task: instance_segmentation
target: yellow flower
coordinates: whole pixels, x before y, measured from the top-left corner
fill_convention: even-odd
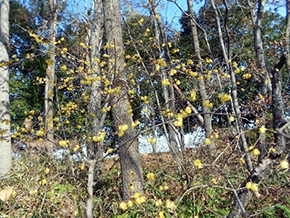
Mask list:
[[[229,120],[231,122],[235,121],[235,119],[232,115],[231,117],[230,115]]]
[[[36,133],[37,136],[43,136],[44,135],[44,131],[42,130],[38,130]]]
[[[49,168],[46,168],[44,172],[46,173],[44,174],[49,174],[50,170]]]
[[[259,133],[261,134],[265,133],[266,129],[264,125],[259,128]]]
[[[38,191],[38,189],[32,189],[34,190],[30,190],[29,193],[31,195],[33,195],[37,193]]]
[[[75,152],[81,147],[77,144],[74,148],[73,148],[74,153]]]
[[[252,182],[247,182],[246,187],[249,191],[250,190],[252,186]]]
[[[85,168],[85,165],[86,164],[82,163],[79,168],[82,170],[86,169]]]
[[[252,185],[251,190],[255,192],[258,192],[258,184],[254,183],[252,183]]]
[[[223,94],[219,94],[219,96],[217,97],[219,97],[221,102],[231,101],[229,100],[231,100],[231,96],[230,95],[226,93],[221,93]]]
[[[251,78],[252,75],[248,73],[244,74],[242,78],[244,79],[248,79]]]
[[[110,148],[106,151],[110,154],[112,154],[114,150],[115,149]]]
[[[289,169],[289,164],[287,160],[282,160],[281,162],[280,160],[280,165],[281,169]]]
[[[136,192],[132,197],[131,195],[131,198],[135,198],[136,199],[141,196],[141,193],[140,192]]]
[[[139,25],[143,25],[142,24],[144,20],[142,17],[138,22]]]
[[[163,211],[161,211],[160,213],[159,211],[159,215],[158,218],[164,218],[165,217]]]
[[[128,207],[132,207],[133,205],[133,201],[131,200],[130,199],[127,203],[127,204]]]
[[[171,85],[170,84],[169,78],[168,80],[166,77],[166,79],[162,81],[162,85],[165,86]]]
[[[160,199],[155,202],[155,206],[158,207],[162,205],[162,200]]]
[[[68,66],[65,65],[61,66],[61,68],[64,72],[65,71],[67,70],[67,67]]]
[[[252,154],[256,156],[260,155],[260,153],[259,149],[255,148],[252,152]]]
[[[165,191],[169,189],[168,185],[164,185],[163,187],[163,191],[164,189]]]
[[[210,145],[211,144],[211,140],[208,138],[207,137],[204,141],[205,145]]]
[[[149,180],[154,180],[155,178],[155,177],[154,173],[149,173],[148,172],[147,177]]]
[[[194,159],[194,165],[198,168],[202,168],[203,166],[200,159],[196,159],[195,161]]]
[[[77,217],[79,215],[78,210],[75,210],[74,213],[74,217]]]
[[[146,197],[145,196],[141,196],[135,199],[136,204],[141,204],[145,202],[146,201]]]
[[[217,183],[216,179],[214,178],[212,178],[212,181],[211,179],[212,183],[216,185]]]
[[[174,202],[168,199],[167,198],[165,205],[166,203],[166,208],[170,209],[174,209],[175,205]]]
[[[192,91],[191,89],[190,94],[189,100],[191,101],[195,101],[196,99],[196,93],[193,89]]]
[[[127,210],[128,208],[126,202],[121,202],[119,206],[122,210]]]
[[[212,104],[209,100],[205,100],[204,102],[203,100],[203,104],[205,107],[212,108],[213,106],[213,102]]]
[[[255,192],[258,192],[258,184],[251,182],[247,182],[246,187],[248,190],[251,190]]]
[[[185,108],[185,112],[188,114],[191,114],[192,112],[191,108],[188,106]]]
[[[254,149],[254,146],[251,146],[247,149],[250,151]]]
[[[245,164],[245,160],[242,158],[240,158],[241,163],[244,164]]]

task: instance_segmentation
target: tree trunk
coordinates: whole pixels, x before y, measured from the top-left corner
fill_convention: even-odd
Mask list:
[[[274,128],[279,128],[283,126],[286,122],[282,102],[283,104],[282,95],[282,91],[281,87],[282,75],[281,70],[285,63],[286,59],[286,55],[284,53],[281,57],[279,62],[277,63],[272,71],[273,78],[272,79],[272,88],[273,98],[272,102],[273,112],[273,116]],[[275,163],[278,158],[282,155],[285,150],[285,139],[281,134],[275,133],[275,142],[276,144],[275,149],[275,153],[271,153],[267,158],[262,159],[259,163],[251,173],[251,174],[247,179],[242,185],[242,187],[246,187],[246,183],[251,181],[257,184],[262,180],[265,175],[272,167]],[[228,216],[230,218],[236,218],[240,217],[244,214],[245,216],[245,211],[243,211],[244,206],[250,201],[252,195],[250,190],[246,189],[242,189],[238,194],[230,213]]]
[[[1,133],[0,142],[0,177],[8,173],[11,168],[12,155],[11,152],[10,124],[10,116],[9,109],[10,105],[9,100],[9,70],[8,72],[9,66],[9,35],[9,0],[3,0],[0,4],[0,47],[0,129]]]
[[[289,76],[290,74],[290,0],[287,0],[286,9],[287,16],[286,18],[287,22],[286,31],[286,51],[288,52],[286,65],[287,69],[287,72]]]
[[[101,30],[103,22],[102,17],[102,10],[103,8],[101,0],[94,0],[93,5],[91,11],[91,16],[88,20],[88,28],[89,26],[88,35],[88,44],[92,47],[88,58],[90,63],[90,70],[92,70],[92,74],[90,76],[94,78],[101,76],[99,67],[95,60],[95,59],[100,58],[100,49],[102,30]],[[90,113],[93,114],[92,119],[92,135],[95,136],[102,130],[104,123],[100,122],[105,119],[101,117],[107,115],[102,113],[101,108],[101,92],[100,88],[101,84],[101,81],[95,80],[93,78],[91,86],[91,91],[89,109]],[[104,169],[103,153],[104,151],[102,142],[94,143],[93,148],[91,148],[91,154],[96,160],[96,171],[99,172]]]
[[[44,119],[46,134],[47,140],[53,143],[49,143],[49,146],[46,148],[49,155],[51,155],[53,150],[54,135],[53,134],[53,99],[54,95],[55,77],[55,44],[56,36],[57,14],[58,10],[57,12],[56,0],[50,0],[49,2],[49,6],[51,14],[51,17],[49,23],[49,52],[48,50],[49,58],[49,63],[46,70],[45,96],[44,109],[45,114]]]
[[[150,11],[153,16],[158,18],[154,20],[155,24],[155,34],[156,42],[159,48],[164,48],[158,52],[160,52],[159,57],[164,58],[168,67],[171,67],[171,60],[168,46],[168,42],[166,36],[164,26],[160,17],[156,6],[155,1],[150,1],[151,5],[151,9]],[[172,124],[165,125],[165,130],[166,136],[169,146],[171,153],[178,167],[178,169],[181,164],[181,159],[179,149],[180,144],[178,138],[179,138],[178,134]],[[170,85],[166,86],[162,86],[164,97],[166,108],[169,109],[172,113],[176,113],[175,100],[175,96],[172,77],[168,73],[168,69],[161,69],[161,77],[162,81],[169,78]]]
[[[124,53],[120,15],[120,2],[115,0],[103,0],[106,38],[109,44],[108,53],[114,61],[114,63],[110,72],[115,77],[113,81],[112,88],[120,88],[118,96],[114,96],[111,101],[112,107],[112,115],[115,129],[118,130],[121,125],[128,125],[128,129],[124,131],[124,135],[120,134],[118,140],[121,170],[122,184],[122,197],[124,201],[129,200],[134,193],[139,192],[143,193],[143,174],[139,152],[138,143],[136,139],[136,133],[134,129],[129,127],[133,121],[132,114],[127,113],[128,109],[127,105],[129,102],[127,91],[127,82],[124,68],[123,67],[124,60],[123,53]],[[134,187],[133,189],[129,187]]]
[[[264,96],[270,96],[271,94],[271,88],[272,90],[271,83],[269,73],[268,65],[264,50],[262,36],[262,24],[266,0],[259,0],[258,3],[258,10],[256,10],[254,6],[257,3],[254,3],[249,0],[248,1],[248,3],[251,9],[251,11],[250,12],[253,26],[254,40],[254,47],[256,54],[258,66],[261,74],[265,75],[264,76],[262,80],[261,94]],[[267,152],[266,145],[265,147],[266,137],[265,133],[261,133],[259,141],[258,148],[260,150],[259,161],[260,161],[266,156]],[[264,102],[263,106],[263,110],[261,113],[261,118],[262,122],[259,123],[264,123],[266,119],[267,107],[267,106]]]
[[[286,53],[281,56],[281,57],[279,62],[277,63],[272,71],[272,101],[273,121],[273,125],[274,129],[282,127],[286,122],[286,121],[283,104],[282,87],[282,68],[286,62],[286,58],[287,54]],[[285,148],[285,138],[281,134],[277,133],[274,134],[275,140],[275,145],[276,149],[275,149],[278,154],[282,153],[282,150],[286,149]],[[281,150],[276,150],[278,149],[283,149]]]
[[[190,22],[192,34],[192,41],[194,49],[195,59],[195,65],[200,65],[202,60],[200,53],[200,48],[198,35],[195,16],[193,6],[193,2],[192,0],[188,0],[187,3],[189,16],[191,17]],[[202,106],[204,119],[204,123],[205,133],[207,138],[212,134],[213,130],[212,126],[212,122],[211,109],[203,105]],[[206,89],[204,80],[202,79],[203,80],[198,80],[199,91],[202,101],[208,100],[208,95]],[[212,142],[209,146],[209,153],[213,156],[216,152],[216,145]],[[198,68],[199,74],[200,75],[204,74],[201,68]]]

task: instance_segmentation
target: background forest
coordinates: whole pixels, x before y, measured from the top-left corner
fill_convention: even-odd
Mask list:
[[[70,0],[1,0],[0,39],[0,118],[0,217],[216,217],[290,217],[289,156],[290,140],[289,102],[290,86],[290,62],[289,49],[290,20],[289,15],[290,1],[260,0],[210,0],[206,1],[144,0],[139,1],[93,0],[78,1]],[[150,147],[151,154],[138,152],[142,142]],[[157,152],[165,142],[168,152]],[[178,18],[172,11],[180,11]]]

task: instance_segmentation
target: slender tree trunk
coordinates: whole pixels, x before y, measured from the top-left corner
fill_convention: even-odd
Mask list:
[[[89,107],[89,111],[92,116],[91,122],[91,132],[92,136],[97,136],[102,129],[104,123],[101,122],[103,116],[107,114],[102,114],[101,109],[101,81],[95,79],[100,75],[100,69],[96,60],[100,58],[101,41],[103,18],[102,10],[103,10],[102,0],[93,0],[90,12],[86,14],[88,29],[87,45],[91,46],[90,53],[88,51],[87,60],[90,64],[90,71],[93,72],[89,75],[93,78],[91,86],[90,100]],[[89,159],[88,184],[87,182],[88,196],[86,210],[87,218],[93,218],[93,192],[94,182],[98,180],[99,182],[102,178],[101,174],[104,170],[105,164],[104,166],[103,149],[103,142],[93,142],[92,146],[89,150]]]
[[[108,43],[111,45],[108,49],[109,56],[114,59],[114,65],[111,73],[115,76],[112,86],[112,88],[121,88],[118,96],[113,97],[111,101],[112,105],[112,115],[115,129],[118,130],[121,125],[128,125],[129,129],[125,130],[123,135],[119,133],[118,143],[120,147],[119,149],[122,183],[122,196],[123,200],[129,200],[132,195],[136,192],[140,192],[143,193],[143,174],[139,152],[138,143],[136,139],[136,133],[134,129],[129,127],[133,121],[132,114],[127,113],[128,109],[127,105],[129,102],[127,91],[127,82],[124,67],[123,69],[124,60],[123,53],[124,53],[120,15],[120,2],[115,0],[103,0],[105,25],[105,31]],[[129,187],[134,187],[133,189]]]
[[[155,21],[155,36],[158,47],[164,49],[160,50],[160,58],[164,58],[166,62],[166,65],[170,67],[171,65],[170,53],[163,23],[159,15],[157,7],[155,1],[151,1],[151,9],[150,11],[153,16],[158,18]],[[169,78],[170,85],[162,87],[166,106],[167,109],[170,109],[171,112],[176,113],[175,100],[175,96],[172,77],[168,73],[168,69],[161,69],[161,77],[162,81]],[[181,166],[181,159],[179,149],[179,142],[178,138],[179,138],[178,134],[172,124],[168,124],[170,125],[166,125],[166,131],[165,129],[167,139],[171,153],[176,162],[177,166]]]
[[[46,148],[49,154],[51,155],[53,150],[54,134],[53,136],[53,99],[54,95],[55,77],[55,46],[56,36],[57,14],[58,12],[56,4],[56,0],[50,0],[49,2],[49,6],[51,14],[51,17],[49,23],[49,50],[48,52],[49,56],[49,60],[50,60],[46,70],[45,96],[44,108],[45,116],[44,120],[47,140],[50,142],[48,147]]]
[[[195,65],[201,65],[202,58],[201,57],[200,52],[200,48],[198,35],[197,28],[195,21],[195,16],[194,12],[193,1],[192,0],[188,0],[187,3],[189,16],[191,17],[190,22],[192,34],[192,41],[194,49],[195,59]],[[211,112],[210,108],[209,108],[204,105],[202,105],[202,107],[204,115],[204,126],[207,139],[210,135],[211,135],[213,131],[212,124],[212,119]],[[205,85],[205,81],[202,79],[203,80],[198,80],[199,91],[202,101],[208,100],[208,96]],[[209,153],[213,156],[216,152],[216,145],[212,142],[209,146]],[[203,74],[202,68],[200,67],[198,69],[199,75]]]
[[[279,128],[286,124],[286,120],[284,110],[283,98],[282,93],[282,68],[286,62],[286,58],[287,54],[286,53],[281,56],[280,61],[276,64],[274,69],[272,71],[272,101],[273,121],[273,125],[274,129]],[[273,134],[275,138],[275,143],[276,151],[279,155],[285,148],[285,137],[278,133]],[[278,149],[282,149],[281,151],[277,150]]]
[[[287,72],[289,76],[290,74],[290,0],[286,0],[286,11],[287,15],[286,20],[287,20],[286,33],[286,51],[288,52],[287,59],[286,68],[287,66]]]
[[[250,154],[248,152],[248,147],[244,132],[243,131],[242,121],[241,117],[241,113],[238,100],[237,93],[237,89],[235,73],[233,72],[232,68],[229,63],[229,55],[226,49],[226,47],[223,38],[220,21],[219,20],[219,15],[214,2],[215,1],[211,0],[211,3],[214,10],[216,19],[219,37],[221,47],[225,63],[226,63],[227,70],[231,75],[231,82],[232,88],[231,92],[234,111],[234,113],[236,117],[237,125],[236,127],[241,136],[240,146],[242,151],[245,152],[247,168],[249,171],[253,171],[252,163],[250,158]],[[227,26],[225,24],[225,28],[228,35],[228,33]],[[228,45],[228,51],[230,51],[230,42]]]
[[[9,70],[8,72],[9,66],[9,32],[9,0],[2,0],[0,4],[0,64],[0,129],[1,133],[0,142],[0,177],[8,173],[11,168],[12,157],[11,150],[10,125],[10,116],[9,109],[10,105],[9,100]]]
[[[266,0],[259,0],[258,3],[258,9],[256,10],[255,3],[254,3],[249,0],[248,1],[248,3],[251,9],[251,11],[250,12],[253,26],[254,40],[254,47],[256,54],[258,66],[260,70],[260,73],[264,75],[263,80],[262,78],[261,94],[264,96],[270,96],[272,91],[271,82],[269,74],[269,70],[267,61],[264,50],[262,36],[262,24]],[[266,145],[265,147],[266,137],[265,133],[261,133],[258,145],[258,149],[260,150],[259,161],[260,161],[266,156],[267,152]],[[263,110],[261,113],[261,123],[265,123],[266,117],[267,106],[264,102],[263,106]]]
[[[89,58],[90,66],[92,73],[90,76],[93,78],[91,86],[91,91],[89,109],[92,115],[93,115],[92,120],[92,136],[98,135],[99,131],[101,131],[103,127],[104,123],[101,122],[103,116],[107,114],[103,114],[101,110],[101,89],[100,91],[101,81],[94,79],[100,76],[100,70],[97,62],[96,64],[96,59],[100,58],[100,49],[102,30],[101,31],[103,22],[102,15],[103,17],[102,10],[103,8],[101,0],[94,0],[91,11],[91,16],[88,20],[88,24],[89,28],[88,33],[88,45],[92,46]],[[102,142],[96,142],[91,150],[92,154],[96,160],[96,170],[101,172],[104,168],[103,153],[103,146]]]

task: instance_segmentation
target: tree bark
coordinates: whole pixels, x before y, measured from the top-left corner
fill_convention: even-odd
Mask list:
[[[202,58],[201,57],[200,52],[200,48],[198,34],[197,30],[195,14],[194,13],[193,1],[191,0],[187,0],[188,12],[189,15],[191,19],[190,20],[191,29],[192,33],[192,41],[194,49],[195,59],[195,65],[201,65]],[[212,133],[213,132],[212,123],[211,109],[203,105],[202,105],[204,121],[204,126],[207,139]],[[203,80],[198,80],[199,91],[202,101],[208,100],[208,95],[206,89],[204,80],[202,79]],[[212,142],[209,146],[209,153],[213,156],[216,152],[216,145]],[[203,75],[202,68],[200,67],[198,68],[199,74],[199,75]]]
[[[9,43],[9,0],[3,0],[0,4],[0,64],[0,129],[1,133],[0,140],[0,177],[8,173],[11,168],[12,157],[11,150],[10,124],[10,115],[9,110],[10,106],[9,99]]]
[[[91,77],[94,78],[101,76],[99,67],[95,60],[95,59],[100,58],[100,48],[102,32],[102,27],[103,21],[102,16],[103,16],[102,12],[103,6],[101,0],[94,0],[90,14],[91,16],[88,20],[88,28],[89,26],[88,35],[88,45],[92,46],[90,54],[88,58],[90,63],[90,69],[92,72]],[[101,103],[102,99],[101,94],[101,82],[93,78],[90,90],[91,88],[89,111],[93,114],[92,119],[92,135],[95,136],[102,130],[104,123],[100,121],[103,121],[102,116],[107,116],[101,112]],[[103,142],[98,142],[94,144],[91,150],[91,155],[97,160],[96,165],[96,171],[98,172],[104,170],[103,151],[104,153],[103,146]]]
[[[286,66],[288,75],[290,75],[290,0],[287,0],[286,3],[286,14],[287,12],[286,19],[287,23],[286,28],[286,48],[287,54],[288,52]]]
[[[110,45],[107,51],[111,58],[114,58],[114,64],[111,73],[115,76],[112,84],[112,88],[120,88],[119,96],[114,96],[111,101],[112,107],[112,115],[115,129],[118,130],[120,125],[127,124],[129,128],[125,131],[123,136],[119,136],[118,140],[121,170],[122,184],[122,197],[124,201],[129,200],[134,193],[139,192],[143,193],[143,172],[138,147],[138,143],[136,139],[136,133],[134,129],[130,127],[130,126],[133,121],[132,114],[127,113],[128,109],[127,105],[129,102],[127,91],[127,82],[124,68],[123,67],[124,59],[123,55],[124,53],[120,15],[120,2],[115,0],[102,0],[104,8],[105,30],[107,40]],[[135,188],[130,190],[130,185]]]
[[[285,117],[283,101],[282,90],[282,68],[286,62],[286,58],[287,54],[286,53],[281,56],[281,57],[279,62],[277,63],[272,71],[272,101],[273,121],[273,125],[274,129],[282,127],[287,122]],[[276,149],[275,153],[280,154],[285,148],[285,144],[286,144],[284,136],[278,133],[274,134],[275,139]],[[278,150],[278,149],[282,149],[283,150]]]
[[[51,155],[53,151],[53,144],[54,140],[53,129],[53,99],[54,95],[55,77],[55,47],[56,35],[57,15],[58,11],[57,9],[56,0],[50,0],[49,2],[49,6],[51,15],[49,23],[49,52],[48,50],[49,58],[49,63],[46,70],[45,92],[44,107],[44,120],[47,140],[53,143],[49,143],[47,149],[49,155]]]
[[[158,18],[154,20],[155,24],[155,36],[158,47],[163,49],[158,52],[160,52],[159,57],[165,59],[167,66],[171,67],[171,61],[169,49],[164,27],[163,23],[159,15],[158,11],[157,6],[154,0],[150,1],[151,5],[151,9],[150,12],[153,16]],[[175,100],[175,95],[173,85],[173,81],[172,77],[168,73],[168,69],[163,68],[161,71],[161,80],[169,79],[170,85],[166,86],[162,86],[165,102],[166,108],[169,109],[172,113],[176,113]],[[173,126],[169,124],[170,125],[164,125],[166,129],[165,130],[166,135],[170,150],[173,157],[178,167],[178,169],[181,164],[181,159],[179,149],[180,144],[178,138],[178,134]]]
[[[256,10],[255,3],[254,3],[249,0],[248,0],[248,4],[250,8],[250,12],[252,21],[254,37],[254,47],[256,54],[258,66],[260,70],[260,73],[264,75],[263,80],[262,78],[261,94],[264,96],[271,95],[272,88],[269,74],[269,70],[267,61],[264,50],[262,36],[262,24],[264,12],[264,8],[266,3],[266,0],[259,0],[258,3],[258,9]],[[260,150],[259,161],[260,161],[266,156],[267,150],[265,144],[266,141],[266,137],[265,133],[261,133],[258,145],[258,149]],[[265,121],[266,117],[266,112],[262,111],[261,115],[262,123]],[[267,106],[264,102],[263,106],[263,110],[267,110]]]

